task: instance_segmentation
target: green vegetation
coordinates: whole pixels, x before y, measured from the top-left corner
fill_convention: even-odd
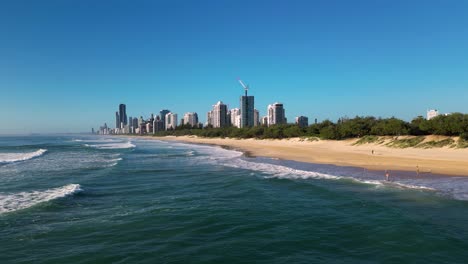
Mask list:
[[[397,139],[386,144],[387,146],[397,148],[403,148],[414,147],[421,143],[425,139],[424,136],[419,136],[415,137],[402,139]]]
[[[361,138],[352,145],[360,145],[372,143],[378,144],[382,144],[384,141],[384,140],[377,136],[369,135],[370,136],[365,136]]]
[[[455,147],[460,148],[468,148],[468,140],[466,140],[461,137],[460,137],[457,143],[457,146]]]
[[[430,120],[427,120],[420,116],[408,122],[395,118],[376,118],[371,116],[350,118],[345,117],[340,119],[335,123],[328,120],[302,128],[296,125],[288,124],[289,125],[262,126],[247,128],[226,127],[222,128],[193,128],[187,125],[178,127],[174,130],[157,132],[156,136],[160,136],[173,135],[177,136],[188,135],[194,135],[202,137],[216,137],[272,139],[278,139],[298,137],[311,141],[318,139],[324,139],[339,140],[351,138],[360,138],[355,145],[370,143],[382,144],[385,140],[380,136],[402,136],[406,135],[415,137],[394,140],[386,145],[399,148],[408,147],[414,147],[421,143],[424,139],[424,135],[460,136],[457,147],[466,147],[468,144],[468,114],[454,113],[446,116],[439,116]],[[420,147],[427,148],[432,147],[447,146],[456,144],[448,139],[439,141],[422,143]]]
[[[438,141],[431,141],[425,142],[416,146],[418,148],[438,148],[448,146],[452,147],[455,142],[453,139],[449,138],[446,139]]]

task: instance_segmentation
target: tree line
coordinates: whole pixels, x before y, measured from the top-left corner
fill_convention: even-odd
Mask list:
[[[454,113],[449,115],[440,115],[428,121],[420,115],[409,122],[393,117],[391,118],[378,118],[370,116],[364,117],[357,116],[353,118],[342,117],[336,122],[325,120],[319,123],[313,124],[307,127],[300,127],[294,124],[277,125],[269,126],[261,126],[246,128],[229,127],[217,128],[207,127],[202,129],[198,128],[194,128],[189,125],[180,126],[173,130],[156,132],[155,136],[160,136],[173,135],[177,136],[188,135],[194,135],[202,137],[216,137],[274,139],[278,139],[296,137],[317,137],[323,139],[328,139],[339,140],[351,138],[357,138],[370,135],[381,136],[389,136],[412,135],[416,136],[429,135],[460,136],[463,140],[468,140],[468,114]]]

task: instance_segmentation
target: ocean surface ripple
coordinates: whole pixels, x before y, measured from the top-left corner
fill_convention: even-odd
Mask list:
[[[0,137],[0,158],[3,162],[0,167],[0,263],[281,263],[464,263],[468,256],[468,178],[439,175],[425,175],[421,177],[405,172],[392,171],[392,182],[383,181],[383,171],[370,171],[359,168],[312,164],[258,157],[248,157],[239,151],[210,146],[131,138],[76,135],[51,135],[24,137]]]

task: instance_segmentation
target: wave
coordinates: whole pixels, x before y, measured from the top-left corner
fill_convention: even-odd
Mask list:
[[[0,153],[0,163],[11,163],[15,162],[28,160],[42,155],[47,152],[47,149],[40,149],[34,152],[22,153]]]
[[[203,157],[198,158],[207,162],[229,167],[251,170],[266,174],[263,178],[296,179],[314,179],[337,180],[345,180],[352,181],[357,183],[394,188],[407,189],[414,189],[428,191],[435,191],[437,190],[429,187],[398,182],[388,182],[382,179],[382,180],[363,179],[358,177],[346,175],[334,175],[326,173],[311,171],[297,169],[281,165],[277,165],[268,163],[247,161],[240,156],[243,154],[237,151],[222,149],[217,149],[209,158]]]
[[[85,144],[85,146],[94,148],[99,149],[125,149],[137,147],[129,141],[127,142],[121,143],[117,143],[99,144],[93,145]]]
[[[88,139],[90,140],[86,139],[74,139],[71,141],[76,142],[81,142],[98,143],[105,143],[114,142],[118,142],[118,140],[112,139]]]
[[[79,184],[70,184],[58,188],[50,189],[44,191],[22,192],[14,194],[0,194],[0,214],[5,213],[11,212],[24,209],[31,207],[40,203],[46,202],[51,200],[68,196],[78,192],[82,191]]]
[[[234,163],[226,163],[225,166],[234,167],[258,171],[270,174],[269,176],[265,176],[265,178],[296,179],[315,179],[338,180],[349,180],[357,183],[403,189],[411,189],[429,191],[437,191],[436,189],[424,186],[403,183],[394,181],[376,180],[363,179],[347,176],[340,176],[323,173],[295,169],[279,165],[275,165],[266,163],[261,163],[251,162],[240,159]]]

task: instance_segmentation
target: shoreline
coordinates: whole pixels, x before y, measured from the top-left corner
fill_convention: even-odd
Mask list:
[[[361,145],[353,145],[357,139],[338,141],[329,140],[305,141],[297,138],[276,140],[267,139],[261,140],[256,139],[208,138],[200,138],[192,136],[177,136],[156,137],[150,136],[129,136],[133,138],[167,141],[173,141],[218,146],[238,150],[249,156],[266,157],[310,163],[357,167],[372,170],[404,171],[418,173],[423,177],[430,174],[457,176],[468,176],[468,149],[434,148],[430,149],[410,148],[399,149],[371,143]]]

